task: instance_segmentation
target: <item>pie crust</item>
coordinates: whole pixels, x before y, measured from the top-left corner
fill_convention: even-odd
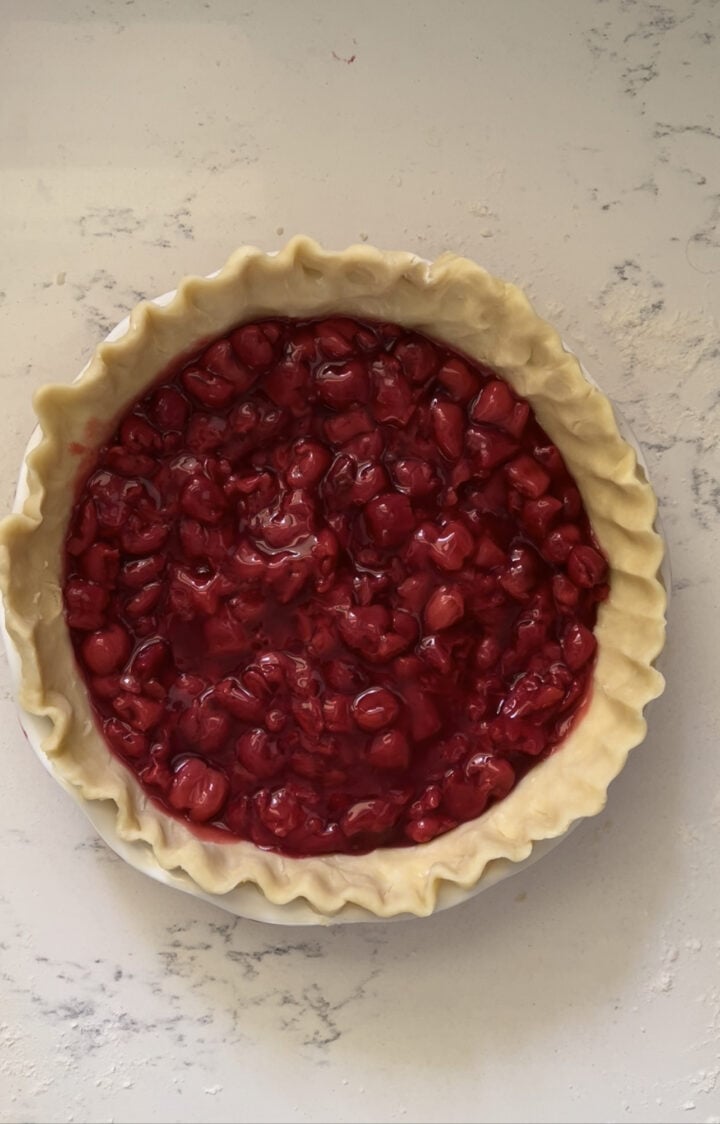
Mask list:
[[[406,252],[383,252],[366,245],[332,253],[299,236],[275,256],[247,246],[238,250],[213,278],[185,278],[168,306],[143,302],[133,310],[127,333],[115,342],[102,344],[74,384],[45,386],[34,397],[43,437],[27,456],[28,496],[22,511],[0,523],[0,580],[5,600],[7,628],[22,664],[21,706],[50,722],[42,747],[58,774],[89,800],[113,800],[117,807],[117,831],[121,839],[146,841],[165,870],[182,869],[206,892],[222,894],[243,883],[255,883],[270,902],[280,905],[301,897],[321,916],[331,916],[351,902],[380,917],[431,914],[444,881],[471,890],[494,859],[525,860],[536,841],[560,837],[575,820],[598,813],[605,804],[607,788],[647,730],[642,708],[663,690],[663,678],[653,665],[664,643],[666,596],[659,574],[664,544],[654,528],[657,501],[631,446],[621,437],[608,399],[586,380],[575,357],[565,350],[555,329],[538,317],[520,289],[493,277],[471,261],[446,253],[431,265]],[[151,802],[132,773],[110,752],[95,724],[63,614],[62,585],[63,548],[82,451],[100,446],[113,430],[116,420],[175,356],[242,323],[273,315],[311,318],[331,313],[393,321],[439,339],[496,370],[528,402],[574,476],[598,540],[610,564],[610,597],[600,606],[595,631],[599,650],[586,709],[560,747],[526,775],[506,798],[478,817],[425,844],[354,854],[289,859],[241,840],[225,843],[206,840]]]

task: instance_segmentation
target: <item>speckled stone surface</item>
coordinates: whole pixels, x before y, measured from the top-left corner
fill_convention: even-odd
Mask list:
[[[0,682],[2,785],[0,892],[0,1121],[21,1121],[458,1121],[720,1121],[720,783],[717,764],[720,712],[717,689],[720,546],[720,5],[714,0],[528,0],[258,3],[7,0],[0,40],[1,144],[2,506],[8,510],[32,420],[31,395],[36,385],[73,378],[98,340],[139,298],[166,291],[186,272],[209,273],[242,241],[273,249],[294,232],[310,233],[332,248],[362,239],[431,256],[457,250],[524,286],[620,407],[643,445],[660,498],[675,576],[664,697],[652,707],[650,736],[612,787],[606,812],[579,828],[542,862],[454,910],[423,921],[314,930],[281,928],[243,921],[145,878],[113,855],[32,754],[19,730],[5,664]]]

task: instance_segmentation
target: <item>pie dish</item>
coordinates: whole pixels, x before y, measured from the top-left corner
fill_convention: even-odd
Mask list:
[[[350,902],[380,917],[432,912],[443,883],[472,888],[495,860],[524,861],[536,841],[552,839],[603,806],[608,785],[645,732],[643,708],[663,687],[653,663],[663,645],[665,604],[655,498],[632,448],[621,438],[610,406],[519,291],[450,254],[433,264],[364,246],[333,254],[297,238],[275,257],[246,247],[213,279],[187,278],[168,307],[140,304],[123,339],[102,346],[76,384],[42,389],[35,400],[44,438],[27,458],[28,500],[0,529],[0,562],[8,630],[22,660],[22,706],[53,723],[43,748],[59,774],[90,800],[114,800],[120,837],[148,842],[162,868],[184,870],[206,893],[223,894],[249,881],[276,905],[304,898],[319,915],[332,916]]]

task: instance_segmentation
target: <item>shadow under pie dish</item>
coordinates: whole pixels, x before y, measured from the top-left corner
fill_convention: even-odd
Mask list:
[[[434,263],[362,246],[336,254],[296,238],[278,256],[242,248],[215,277],[186,279],[168,306],[139,305],[123,338],[102,345],[74,385],[45,387],[35,397],[43,438],[27,457],[28,499],[0,530],[0,563],[8,631],[22,662],[21,705],[52,723],[42,747],[57,774],[91,800],[113,800],[119,837],[147,842],[161,868],[184,871],[205,893],[224,894],[252,882],[271,904],[304,901],[322,918],[354,905],[378,917],[432,913],[442,886],[473,889],[497,860],[525,861],[535,842],[561,836],[571,823],[603,808],[607,787],[645,731],[643,708],[663,687],[653,663],[663,644],[665,604],[655,498],[605,399],[522,295],[469,261],[448,255]]]

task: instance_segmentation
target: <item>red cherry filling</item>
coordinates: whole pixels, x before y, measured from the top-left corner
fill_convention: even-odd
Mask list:
[[[75,650],[106,742],[163,808],[219,839],[241,838],[288,855],[365,852],[381,846],[423,843],[482,813],[564,738],[587,695],[596,645],[593,630],[598,602],[607,596],[607,567],[564,461],[521,399],[497,375],[444,346],[398,326],[337,317],[320,321],[269,320],[244,326],[168,368],[119,423],[79,490],[66,542],[65,613]]]

